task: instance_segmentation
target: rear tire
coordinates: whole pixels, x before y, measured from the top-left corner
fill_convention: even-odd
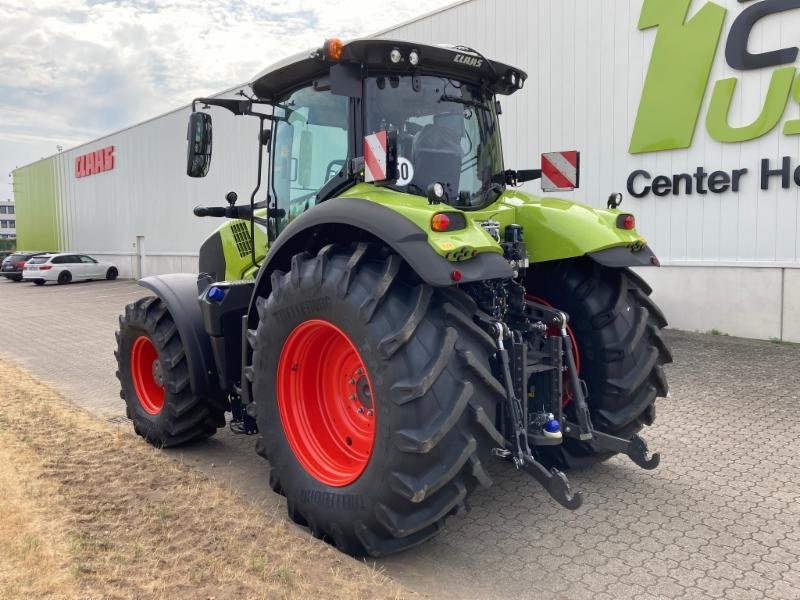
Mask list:
[[[156,447],[172,447],[208,438],[226,424],[224,411],[210,406],[208,402],[192,394],[185,351],[172,316],[159,298],[150,296],[143,298],[126,306],[124,315],[119,317],[119,330],[116,335],[117,349],[114,354],[118,364],[117,376],[121,384],[120,396],[126,403],[126,415],[132,420],[136,433]]]
[[[110,267],[107,271],[106,276],[106,280],[115,280],[118,276],[118,270],[114,267]]]
[[[68,271],[62,271],[58,276],[57,282],[61,285],[70,283],[72,280],[72,274]]]
[[[438,290],[418,281],[397,255],[369,257],[367,244],[359,244],[355,249],[327,246],[315,257],[305,254],[294,256],[289,273],[273,272],[271,295],[257,300],[259,325],[248,335],[254,354],[245,375],[251,380],[260,434],[259,446],[271,465],[270,486],[286,496],[289,515],[297,523],[308,526],[316,537],[327,539],[347,554],[380,556],[397,552],[425,541],[440,532],[447,517],[463,509],[474,488],[492,484],[483,465],[493,447],[503,446],[503,438],[493,425],[497,404],[503,397],[503,388],[491,374],[489,360],[494,350],[493,340],[473,323],[476,304],[459,290]],[[299,326],[322,321],[335,325],[351,341],[364,364],[371,391],[368,407],[374,409],[374,443],[361,472],[350,483],[327,485],[302,465],[302,445],[288,440],[282,420],[288,418],[275,393],[285,393],[276,377],[284,356],[301,356],[284,349],[287,338],[293,339]],[[357,411],[359,399],[340,394],[334,407]],[[290,370],[302,370],[305,365],[299,358]],[[349,378],[349,369],[342,368],[342,378]],[[326,430],[338,431],[333,422]],[[319,444],[306,451],[323,449]]]
[[[661,334],[667,322],[662,312],[649,297],[652,290],[641,278],[629,269],[604,267],[587,258],[540,264],[529,272],[528,292],[567,312],[579,348],[581,368],[580,376],[589,388],[587,401],[593,425],[602,432],[628,438],[655,421],[655,398],[667,396],[668,386],[663,365],[672,362],[671,353]],[[563,445],[537,449],[544,463],[564,469],[587,467],[610,458],[615,453],[594,451],[587,443],[565,438]],[[569,419],[576,420],[570,404],[564,409]]]

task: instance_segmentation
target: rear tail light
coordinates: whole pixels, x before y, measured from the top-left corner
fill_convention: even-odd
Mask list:
[[[435,231],[440,232],[447,231],[450,224],[450,220],[446,213],[438,213],[433,216],[431,220],[431,228]]]
[[[622,214],[617,217],[616,223],[618,228],[628,230],[632,230],[636,227],[635,217],[631,214]]]
[[[456,231],[466,228],[466,219],[462,213],[454,212],[441,212],[433,215],[431,219],[431,230],[438,232]]]
[[[52,265],[43,265],[39,267],[39,270],[48,270],[52,269]]]
[[[27,263],[24,261],[20,261],[15,263],[15,267],[18,268],[24,268],[24,265]]]

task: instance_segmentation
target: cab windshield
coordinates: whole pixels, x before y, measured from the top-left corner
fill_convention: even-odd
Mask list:
[[[382,130],[396,130],[398,134],[399,178],[391,187],[407,193],[425,196],[429,184],[438,182],[444,185],[448,203],[459,208],[481,208],[494,201],[504,189],[504,171],[499,127],[493,99],[477,86],[438,76],[374,76],[365,80],[365,126],[367,135]]]

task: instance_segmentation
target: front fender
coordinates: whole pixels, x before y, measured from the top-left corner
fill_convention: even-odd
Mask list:
[[[628,230],[617,227],[617,217],[626,211],[598,209],[570,201],[552,198],[542,198],[518,192],[506,192],[501,199],[502,204],[514,209],[516,222],[523,226],[530,258],[537,263],[578,257],[588,255],[602,264],[611,261],[617,266],[642,266],[658,263],[652,261],[653,254],[647,246],[647,240],[635,230]]]
[[[195,395],[223,405],[225,397],[217,383],[216,367],[209,337],[205,330],[198,298],[199,294],[196,274],[177,273],[143,278],[138,283],[158,296],[165,305],[174,321],[184,348],[192,391]]]

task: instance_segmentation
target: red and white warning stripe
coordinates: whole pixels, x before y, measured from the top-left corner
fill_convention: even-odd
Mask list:
[[[365,163],[365,182],[383,181],[387,179],[387,131],[380,131],[364,137],[363,152]]]
[[[541,186],[543,191],[560,191],[571,190],[577,188],[579,183],[578,174],[579,159],[580,155],[578,151],[565,151],[563,152],[543,153],[541,157],[541,165],[542,173]]]

